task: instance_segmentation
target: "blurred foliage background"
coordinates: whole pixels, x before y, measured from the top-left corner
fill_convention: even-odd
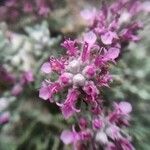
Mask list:
[[[85,8],[94,7],[92,6],[100,7],[100,1],[80,0],[81,1],[69,0],[51,0],[49,16],[43,17],[38,17],[32,14],[23,14],[14,21],[4,18],[0,19],[0,67],[6,70],[0,73],[0,104],[4,101],[7,106],[3,110],[0,105],[0,113],[1,114],[7,110],[10,114],[10,119],[8,123],[0,126],[0,150],[68,150],[72,148],[68,147],[65,147],[59,138],[61,131],[68,126],[74,120],[65,121],[59,111],[57,106],[46,101],[43,101],[38,98],[38,91],[41,82],[44,77],[40,71],[40,68],[43,62],[53,55],[55,56],[59,56],[65,52],[60,46],[62,40],[67,37],[76,37],[81,34],[86,28],[86,24],[80,15],[80,11]],[[109,101],[120,100],[127,100],[132,103],[133,107],[132,119],[130,129],[130,133],[133,137],[134,144],[137,150],[150,150],[150,119],[149,115],[150,111],[150,51],[149,53],[150,45],[150,20],[149,16],[140,16],[145,25],[143,30],[140,31],[141,39],[140,43],[133,43],[128,46],[122,57],[115,66],[113,66],[111,71],[115,79],[110,89],[104,89],[103,95],[105,99]],[[17,83],[23,71],[27,71],[32,70],[34,77],[34,82],[26,85],[20,95],[14,96],[10,93],[15,83],[10,78],[4,79],[5,74],[9,74],[14,78]],[[5,5],[5,1],[0,3],[0,13]],[[62,95],[57,95],[58,99]]]

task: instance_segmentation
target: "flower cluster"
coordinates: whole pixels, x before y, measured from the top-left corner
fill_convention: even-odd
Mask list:
[[[122,130],[123,125],[124,127],[128,125],[129,115],[129,114],[132,110],[132,109],[131,105],[127,102],[121,102],[118,104],[115,103],[113,112],[109,112],[107,116],[103,113],[101,113],[98,115],[96,115],[89,119],[84,117],[85,118],[80,118],[78,123],[75,129],[75,125],[72,130],[73,131],[67,130],[63,131],[61,135],[61,140],[66,144],[73,144],[73,146],[75,150],[86,149],[97,149],[101,149],[101,147],[102,147],[107,150],[130,150],[134,149],[130,141],[131,141],[131,137],[127,135],[127,133]]]
[[[50,9],[51,5],[51,4],[50,0],[32,0],[34,1],[26,0],[21,0],[23,1],[17,0],[7,0],[7,2],[6,0],[2,6],[0,6],[0,18],[1,20],[10,21],[15,21],[19,19],[21,17],[19,16],[26,15],[31,15],[31,14],[35,16],[42,16],[46,17],[49,13],[51,8]]]
[[[140,1],[128,0],[116,0],[115,2],[108,6],[104,4],[100,11],[92,10],[94,11],[86,10],[82,11],[81,14],[84,19],[88,20],[90,28],[91,29],[96,33],[100,40],[101,45],[106,46],[104,47],[114,46],[114,45],[118,47],[124,48],[124,46],[128,45],[128,43],[132,41],[136,42],[140,40],[140,38],[137,33],[137,31],[143,27],[143,23],[136,20],[137,14],[138,14],[143,11],[145,11],[145,7],[143,5]],[[89,15],[91,11],[92,15]]]
[[[75,150],[88,149],[125,150],[132,150],[134,149],[131,143],[130,144],[131,139],[127,133],[123,129],[128,126],[129,114],[132,110],[131,105],[127,102],[115,103],[113,112],[110,112],[103,107],[103,100],[101,92],[104,87],[109,87],[112,80],[112,77],[110,73],[110,68],[111,64],[115,64],[117,59],[124,48],[131,41],[137,42],[140,39],[136,32],[142,27],[141,23],[135,21],[134,19],[136,14],[138,14],[141,9],[138,1],[118,0],[118,1],[109,6],[103,5],[101,11],[94,11],[90,16],[86,11],[85,17],[89,19],[91,24],[88,31],[83,34],[82,38],[74,40],[68,39],[63,42],[61,46],[66,49],[66,55],[61,58],[51,58],[41,66],[41,71],[46,74],[50,74],[50,78],[43,81],[42,85],[39,91],[39,97],[45,100],[49,100],[51,102],[55,102],[60,108],[65,119],[69,118],[72,116],[76,116],[78,123],[74,125],[72,131],[66,130],[61,133],[61,140],[66,144],[72,144]],[[62,92],[67,94],[65,100],[59,100],[55,98],[55,94]]]
[[[53,82],[49,80],[45,81],[42,86],[39,94],[40,98],[45,100],[49,99],[51,102],[55,101],[53,95],[61,91],[65,88],[67,88],[68,92],[66,100],[62,102],[57,101],[57,105],[61,108],[63,114],[66,119],[72,116],[76,112],[80,112],[80,108],[76,108],[76,104],[84,102],[90,105],[93,112],[97,110],[101,102],[100,97],[100,89],[104,86],[109,86],[109,82],[111,81],[111,76],[108,70],[110,62],[114,62],[118,56],[120,51],[119,48],[113,47],[107,49],[99,47],[96,42],[97,36],[91,31],[84,35],[83,40],[79,42],[70,40],[65,40],[65,42],[61,45],[66,48],[68,56],[62,59],[51,59],[47,62],[43,64],[41,70],[45,73],[51,73],[49,74],[57,73],[59,76],[57,80]],[[79,47],[82,47],[80,51]]]

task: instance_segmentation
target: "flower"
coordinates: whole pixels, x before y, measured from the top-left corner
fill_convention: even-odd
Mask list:
[[[22,85],[23,85],[33,82],[34,80],[33,72],[30,70],[25,72],[24,72],[21,77],[20,82]]]
[[[10,113],[8,112],[2,112],[4,113],[0,114],[0,125],[6,124],[9,120],[10,118]]]
[[[92,31],[89,31],[83,35],[83,39],[81,41],[77,41],[65,40],[62,45],[64,47],[67,49],[67,57],[63,58],[50,58],[50,61],[44,63],[41,68],[42,72],[46,73],[51,74],[54,72],[58,74],[58,79],[56,79],[56,81],[49,83],[45,86],[42,86],[39,91],[39,97],[45,100],[50,99],[50,102],[54,94],[58,92],[62,89],[64,88],[68,88],[68,92],[66,101],[62,103],[61,101],[56,102],[60,107],[65,118],[68,118],[72,116],[75,112],[79,112],[80,111],[75,108],[75,105],[78,101],[79,96],[80,97],[85,97],[84,101],[85,101],[90,105],[96,107],[97,103],[97,99],[99,94],[99,87],[104,85],[106,86],[109,84],[110,80],[110,75],[106,74],[103,68],[105,68],[112,61],[114,62],[117,57],[119,56],[119,52],[120,52],[119,48],[112,47],[108,49],[105,49],[105,52],[101,51],[99,51],[99,47],[96,42],[97,42],[97,38],[96,34]],[[77,49],[77,47],[81,47],[81,50]],[[57,83],[59,86],[54,85]],[[102,65],[98,65],[100,64],[101,61]],[[108,72],[108,66],[107,68],[107,73]]]
[[[83,88],[83,89],[87,95],[88,95],[94,100],[95,100],[99,93],[99,91],[95,85],[93,81],[88,81],[90,82],[87,82]]]
[[[111,31],[109,31],[101,35],[101,39],[102,41],[105,45],[109,45],[113,43],[113,39],[117,39],[118,37],[116,33]]]
[[[15,85],[14,85],[11,91],[11,94],[15,96],[18,96],[21,92],[22,94],[23,88],[21,84],[17,84]]]
[[[114,106],[114,110],[113,112],[109,114],[109,118],[110,122],[115,122],[121,125],[128,125],[129,115],[131,113],[132,109],[132,107],[130,103],[126,102],[120,102],[119,104],[115,103]]]
[[[41,71],[44,73],[51,73],[52,69],[51,70],[51,66],[49,62],[47,62],[43,64],[41,68]]]
[[[67,54],[70,56],[75,56],[77,54],[78,50],[76,46],[75,47],[76,42],[69,39],[70,40],[65,40],[64,43],[61,44],[61,46],[65,48],[67,50]]]
[[[86,150],[90,144],[95,148],[101,147],[107,150],[113,150],[117,149],[122,150],[132,150],[134,149],[127,134],[126,135],[124,129],[129,124],[129,120],[132,107],[130,103],[123,101],[119,103],[115,103],[113,110],[108,111],[103,105],[103,101],[102,95],[103,87],[110,87],[110,83],[112,80],[112,76],[110,72],[110,64],[115,64],[120,55],[125,47],[124,43],[135,42],[139,40],[139,36],[137,35],[137,31],[142,28],[142,24],[131,20],[135,15],[139,13],[139,2],[131,2],[127,0],[118,0],[109,6],[103,5],[100,11],[95,11],[91,14],[87,11],[81,13],[81,15],[88,19],[91,25],[87,32],[83,34],[82,38],[72,40],[68,39],[63,42],[61,46],[66,49],[66,55],[62,58],[53,58],[46,62],[42,66],[41,71],[49,74],[56,73],[57,77],[56,79],[42,86],[39,91],[39,97],[45,100],[49,99],[52,103],[53,95],[62,91],[67,95],[65,100],[53,100],[60,108],[65,119],[68,119],[74,115],[78,123],[75,124],[77,131],[75,131],[75,127],[72,131],[67,130],[63,131],[60,138],[66,144],[72,144],[75,149],[82,149],[84,144]],[[127,15],[127,19],[123,17]],[[49,80],[51,81],[51,75]]]
[[[67,98],[63,104],[56,103],[59,104],[57,105],[61,107],[62,113],[65,119],[67,119],[73,115],[75,111],[76,112],[80,112],[80,110],[76,109],[75,106],[78,96],[78,91],[74,89],[70,90],[69,91],[67,97]]]
[[[68,145],[69,144],[73,144],[73,149],[75,150],[79,149],[76,147],[78,147],[78,143],[80,143],[81,137],[80,133],[76,132],[74,128],[73,129],[72,131],[66,130],[63,131],[60,137],[60,138],[63,142],[63,143]]]
[[[45,100],[46,100],[50,99],[50,102],[53,95],[54,94],[59,91],[57,90],[60,90],[60,84],[56,82],[54,83],[46,85],[44,82],[43,84],[39,91],[39,97]]]

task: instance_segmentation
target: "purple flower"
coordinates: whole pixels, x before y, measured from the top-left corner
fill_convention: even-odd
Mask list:
[[[50,12],[50,8],[48,6],[47,1],[43,0],[38,0],[37,2],[37,6],[39,9],[38,13],[39,15],[47,17],[48,13]]]
[[[27,71],[23,73],[20,80],[20,84],[24,85],[30,83],[34,81],[34,79],[33,72],[30,70],[31,71]]]
[[[80,118],[79,123],[80,128],[83,129],[87,128],[88,124],[87,119],[85,118]]]
[[[115,125],[112,125],[106,129],[106,133],[110,138],[114,140],[119,139],[120,139],[121,135],[120,132],[120,128]]]
[[[25,2],[24,6],[23,10],[24,8],[24,12],[31,13],[33,11],[33,7],[31,3],[29,2]]]
[[[122,150],[135,150],[133,146],[128,139],[122,138],[119,142],[121,146]]]
[[[88,24],[90,22],[94,23],[92,22],[94,18],[96,15],[96,9],[94,8],[91,9],[85,9],[80,12],[82,13],[80,13],[83,18],[84,19],[88,21]]]
[[[9,112],[5,112],[1,114],[0,115],[0,125],[6,124],[9,120],[10,118],[10,113]]]
[[[84,34],[84,42],[88,43],[90,48],[91,47],[92,47],[95,43],[97,39],[97,37],[94,32],[91,31]]]
[[[87,95],[91,96],[94,100],[95,98],[99,93],[99,91],[95,85],[93,81],[89,81],[91,82],[87,82],[83,88],[83,89]]]
[[[65,65],[65,60],[61,59],[54,58],[50,58],[50,63],[52,71],[54,71],[58,73],[60,73],[63,69],[64,71]]]
[[[120,50],[119,48],[118,48],[113,47],[109,48],[107,52],[104,54],[103,59],[105,61],[113,61],[119,56]]]
[[[112,44],[114,39],[117,39],[118,37],[116,33],[111,31],[109,31],[101,35],[101,40],[103,44],[108,45]]]
[[[115,110],[111,113],[109,114],[109,118],[110,122],[115,122],[119,124],[128,125],[129,114],[132,110],[132,107],[130,103],[126,102],[120,102],[118,105],[116,102],[114,106]]]
[[[74,89],[70,89],[72,90],[69,90],[67,97],[67,98],[63,104],[56,103],[59,104],[57,105],[61,107],[62,113],[65,119],[67,119],[72,116],[75,112],[80,112],[80,110],[76,109],[75,106],[76,102],[78,98],[79,92]]]
[[[51,73],[52,69],[51,70],[51,66],[49,62],[46,62],[42,65],[41,70],[43,73],[48,73],[46,74]]]
[[[60,45],[63,47],[67,50],[67,54],[70,56],[76,56],[77,55],[77,51],[78,51],[77,47],[75,46],[76,42],[69,39],[70,40],[66,40]]]
[[[126,102],[121,102],[116,106],[116,110],[117,108],[119,112],[120,111],[122,114],[127,115],[132,111],[132,107],[130,103]]]
[[[77,143],[81,138],[79,133],[75,131],[75,129],[72,130],[74,131],[65,130],[63,131],[60,137],[60,138],[63,142],[64,144],[68,145],[69,144],[73,144],[74,148],[74,150],[76,150],[77,144]]]
[[[18,84],[14,85],[14,86],[11,91],[11,94],[15,96],[17,96],[22,93],[23,89],[23,86],[21,84]]]
[[[63,131],[60,137],[60,138],[63,142],[64,144],[69,145],[67,144],[72,144],[73,146],[73,150],[77,150],[81,149],[82,145],[82,141],[86,141],[91,140],[92,134],[91,130],[87,129],[88,130],[78,131],[80,132],[75,131],[74,127],[72,131],[66,130]]]
[[[94,78],[94,77],[96,74],[96,68],[94,64],[90,65],[89,65],[85,67],[82,73],[86,76],[84,77],[90,78]]]
[[[84,41],[83,50],[81,54],[81,60],[84,62],[89,60],[90,54],[90,50],[95,43],[97,38],[95,34],[91,31],[87,33],[84,35]]]
[[[63,73],[59,78],[60,83],[63,85],[68,85],[72,83],[73,81],[73,74],[69,73]]]
[[[55,82],[57,83],[53,83],[49,85],[44,85],[40,88],[39,93],[39,97],[43,99],[44,100],[48,100],[49,98],[51,102],[51,100],[52,96],[57,92],[59,91],[61,87],[59,83]]]
[[[99,129],[103,127],[103,121],[101,119],[97,118],[96,118],[92,121],[92,125],[94,129]]]
[[[39,13],[39,15],[43,16],[47,16],[49,14],[50,10],[47,6],[43,5],[44,6],[41,6],[38,13]]]

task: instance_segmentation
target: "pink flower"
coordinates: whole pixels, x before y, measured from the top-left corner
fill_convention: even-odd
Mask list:
[[[75,140],[74,136],[75,138],[74,134],[70,131],[67,130],[63,131],[60,138],[63,142],[63,143],[68,145],[69,144],[73,143],[74,139]]]
[[[88,124],[88,122],[86,118],[80,118],[79,123],[80,128],[83,129],[87,128]]]
[[[73,74],[69,73],[63,73],[59,78],[60,83],[64,85],[68,85],[72,83],[73,78]]]
[[[25,2],[24,6],[23,10],[24,8],[24,12],[31,13],[33,10],[32,4],[29,2]]]
[[[75,46],[76,42],[69,39],[70,40],[66,40],[60,45],[62,46],[67,50],[67,54],[70,56],[76,56],[77,55],[77,51],[78,51],[77,47]]]
[[[91,47],[92,47],[95,43],[97,39],[97,37],[94,32],[91,31],[84,34],[84,42],[88,43],[90,48]]]
[[[53,83],[49,85],[45,85],[40,88],[39,93],[39,97],[43,99],[43,100],[47,100],[50,99],[51,101],[52,96],[57,92],[61,89],[59,88],[61,88],[59,83],[55,82],[56,83]]]
[[[85,141],[90,140],[91,140],[92,135],[92,131],[88,129],[81,131],[80,134],[81,140]]]
[[[106,87],[109,87],[109,84],[112,80],[112,76],[108,73],[105,74],[97,78],[97,82],[98,82],[100,87],[104,87],[102,86]]]
[[[126,102],[120,102],[118,106],[117,105],[117,109],[119,109],[121,113],[127,115],[125,114],[129,114],[132,110],[132,107],[130,103]]]
[[[60,137],[60,138],[63,142],[63,143],[67,145],[72,143],[75,144],[80,140],[80,136],[79,133],[77,133],[73,128],[73,131],[65,130],[63,131]]]
[[[106,63],[110,61],[113,62],[115,62],[115,59],[119,56],[120,50],[121,49],[114,47],[109,48],[108,50],[104,49],[104,54],[101,54],[96,57],[95,62],[95,66],[105,66]]]
[[[120,132],[120,128],[115,125],[112,125],[106,129],[106,133],[111,139],[115,140],[120,138],[121,136]]]
[[[49,62],[47,62],[43,64],[41,68],[41,71],[45,73],[51,73],[52,69],[51,70],[51,66]]]
[[[83,18],[84,19],[88,21],[89,23],[89,21],[93,21],[93,20],[96,15],[96,9],[94,8],[90,9],[85,9],[80,12],[82,13],[80,13]]]
[[[64,71],[65,65],[65,60],[61,59],[54,58],[50,58],[50,63],[52,71],[54,71],[58,73],[60,73],[63,69]]]
[[[78,147],[82,147],[81,145],[82,141],[84,141],[91,140],[92,134],[91,130],[86,129],[88,130],[78,131],[80,132],[75,131],[74,127],[72,131],[66,130],[63,131],[60,137],[60,138],[63,142],[63,143],[67,145],[69,144],[73,144],[73,149],[75,150],[79,150],[80,148]]]
[[[104,57],[103,60],[108,61],[113,61],[119,56],[120,50],[119,48],[111,47],[111,49],[110,47],[106,53],[105,53],[103,57]]]
[[[38,14],[42,16],[45,16],[46,17],[50,11],[50,8],[46,5],[48,5],[45,0],[40,0],[37,2],[38,8],[39,6],[39,10]]]
[[[93,78],[96,74],[96,69],[95,65],[91,64],[93,65],[89,65],[84,68],[82,73],[88,78]]]
[[[87,95],[91,96],[94,100],[95,98],[99,93],[99,91],[95,85],[93,81],[89,81],[91,82],[87,82],[83,89]]]
[[[92,121],[92,125],[94,129],[99,129],[103,127],[103,121],[100,119],[96,118]]]
[[[0,125],[5,124],[9,121],[10,117],[10,113],[9,112],[5,112],[1,114],[0,117]]]
[[[56,103],[59,104],[57,105],[61,107],[62,113],[65,119],[67,119],[71,117],[75,112],[79,112],[81,110],[76,109],[75,106],[79,93],[76,91],[78,90],[72,89],[70,90],[69,91],[67,97],[67,98],[63,104]]]
[[[128,139],[124,138],[123,138],[119,141],[121,146],[122,150],[135,150],[133,146]]]
[[[14,86],[11,91],[11,94],[15,96],[17,96],[22,93],[23,89],[23,86],[21,84],[18,84],[14,85]]]
[[[34,78],[33,73],[30,69],[30,71],[27,71],[23,73],[21,77],[20,82],[22,85],[30,83],[34,81]]]
[[[128,125],[129,114],[132,110],[132,107],[130,103],[126,102],[120,102],[118,105],[116,102],[114,106],[115,110],[111,113],[109,114],[109,118],[110,122],[114,122],[125,125]]]
[[[118,37],[116,33],[114,32],[109,31],[101,35],[101,42],[102,40],[103,44],[108,45],[112,44],[114,39],[117,39]]]
[[[87,33],[84,35],[84,43],[83,50],[81,54],[81,58],[83,62],[88,61],[90,56],[90,51],[92,47],[95,43],[97,38],[95,34],[91,31]]]

